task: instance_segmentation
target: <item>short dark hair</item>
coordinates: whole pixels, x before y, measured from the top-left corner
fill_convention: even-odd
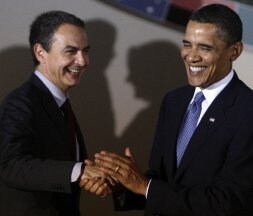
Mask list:
[[[52,43],[52,38],[55,32],[62,24],[71,24],[82,28],[85,29],[85,25],[84,21],[72,14],[62,11],[50,11],[43,13],[36,17],[36,18],[31,25],[30,28],[29,42],[34,64],[36,67],[39,63],[34,53],[33,48],[36,43],[38,43],[47,51],[49,51],[51,47]]]
[[[191,17],[190,15],[190,20],[202,23],[208,23],[216,25],[219,31],[220,36],[223,41],[227,43],[227,45],[231,45],[242,40],[242,33],[243,29],[242,22],[238,14],[227,6],[220,4],[211,4],[204,6],[192,13]]]

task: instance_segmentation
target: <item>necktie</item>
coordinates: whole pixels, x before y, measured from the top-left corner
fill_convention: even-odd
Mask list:
[[[190,104],[188,109],[186,113],[183,121],[181,126],[177,142],[177,166],[179,166],[180,162],[185,151],[187,147],[189,141],[197,125],[198,120],[201,112],[201,105],[203,101],[205,98],[202,92],[203,91],[201,91],[196,94],[192,103]]]
[[[75,119],[71,106],[69,99],[67,98],[62,106],[61,106],[67,126],[68,130],[68,139],[71,150],[74,155],[76,154],[76,142],[75,123]]]

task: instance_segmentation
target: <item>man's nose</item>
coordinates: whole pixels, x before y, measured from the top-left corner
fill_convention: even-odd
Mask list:
[[[193,48],[189,50],[186,56],[188,62],[196,62],[201,60],[201,56],[200,56],[198,51],[197,48]]]
[[[76,56],[75,63],[79,65],[80,66],[85,66],[89,64],[89,57],[87,53],[82,53],[84,52],[79,51]]]

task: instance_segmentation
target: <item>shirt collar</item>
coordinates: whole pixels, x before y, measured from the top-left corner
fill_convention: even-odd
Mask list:
[[[65,95],[56,85],[45,77],[40,71],[37,70],[34,72],[37,77],[42,81],[49,90],[53,96],[58,106],[61,107],[65,101],[68,96],[69,95],[65,96]]]
[[[228,75],[221,80],[213,84],[205,89],[202,89],[198,87],[195,88],[195,91],[193,97],[194,98],[196,94],[200,91],[202,91],[205,97],[207,103],[210,105],[217,96],[228,84],[232,79],[234,75],[234,71],[232,70],[231,70]]]

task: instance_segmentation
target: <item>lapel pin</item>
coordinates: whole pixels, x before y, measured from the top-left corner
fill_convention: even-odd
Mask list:
[[[209,121],[214,123],[215,122],[215,118],[209,118]]]

